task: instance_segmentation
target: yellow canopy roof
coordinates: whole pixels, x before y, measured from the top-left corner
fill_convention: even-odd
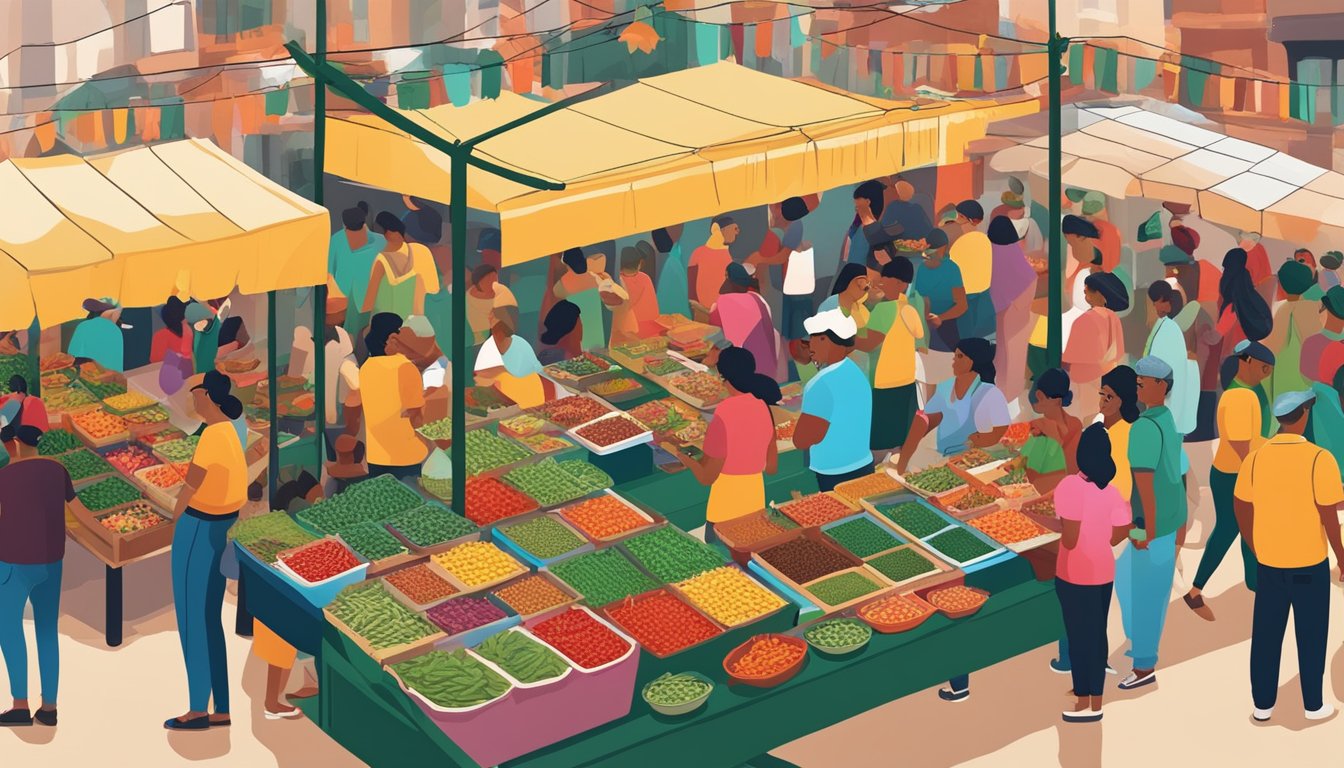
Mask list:
[[[8,160],[0,164],[0,329],[27,328],[36,316],[43,328],[85,316],[81,303],[88,298],[111,297],[126,306],[153,306],[179,290],[198,298],[216,298],[237,289],[247,294],[319,284],[325,279],[329,219],[326,210],[277,185],[207,141],[185,140],[81,158],[73,155]]]
[[[475,168],[468,179],[468,205],[500,214],[504,264],[512,264],[592,243],[840,186],[922,165],[962,162],[967,142],[984,136],[989,121],[1037,112],[1038,102],[897,102],[852,95],[812,83],[770,76],[726,61],[651,78],[558,111],[483,142],[476,148],[479,156],[525,174],[567,184],[561,191],[538,191]],[[327,172],[365,184],[445,202],[451,199],[448,157],[367,114],[328,117]],[[448,140],[466,139],[542,108],[544,103],[505,92],[497,99],[404,113],[411,119]]]

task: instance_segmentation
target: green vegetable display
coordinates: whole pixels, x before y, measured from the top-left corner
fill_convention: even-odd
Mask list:
[[[37,447],[39,455],[50,456],[62,454],[80,447],[82,442],[72,433],[63,429],[56,429],[45,432],[39,439]]]
[[[90,511],[97,512],[121,505],[140,500],[142,497],[138,490],[121,478],[113,476],[100,481],[78,492],[77,497]]]
[[[171,463],[178,463],[190,461],[194,455],[196,446],[200,439],[198,435],[190,435],[181,439],[156,445],[154,450]]]
[[[417,547],[429,547],[456,539],[479,530],[475,524],[463,517],[437,504],[427,504],[401,512],[389,518],[387,522],[400,534]]]
[[[964,563],[994,551],[992,547],[968,531],[962,528],[955,528],[935,536],[927,541],[927,545],[959,563]]]
[[[564,372],[576,377],[583,377],[601,373],[604,369],[585,357],[572,358],[574,359],[564,360],[553,364],[553,368]]]
[[[871,638],[872,632],[871,628],[863,622],[852,619],[833,619],[816,624],[805,632],[805,639],[810,643],[821,648],[831,649],[836,648],[845,648],[865,643]]]
[[[965,484],[964,480],[949,468],[945,466],[931,468],[912,474],[905,478],[905,484],[911,487],[917,488],[927,493],[939,493],[959,487]]]
[[[521,461],[531,456],[531,452],[485,429],[478,429],[467,432],[465,441],[466,455],[466,468],[468,475],[474,475]]]
[[[1027,482],[1026,471],[1025,467],[1014,467],[1006,474],[994,481],[997,486],[1004,486],[1018,484]]]
[[[825,534],[859,558],[865,558],[892,548],[904,543],[900,539],[866,517],[861,517],[854,520],[826,529]]]
[[[582,595],[589,606],[599,607],[623,598],[643,593],[660,586],[641,572],[615,548],[574,556],[551,566],[552,573]]]
[[[611,479],[605,472],[581,460],[559,462],[549,458],[513,469],[505,475],[505,481],[537,501],[542,507],[550,507],[579,498],[593,492],[610,487]]]
[[[568,668],[568,664],[554,652],[520,632],[507,631],[491,636],[474,649],[477,654],[494,663],[519,682],[530,684],[558,677]]]
[[[87,449],[82,448],[57,457],[57,459],[69,472],[72,481],[77,482],[96,476],[113,472],[113,467],[101,456]]]
[[[809,588],[809,592],[823,602],[832,606],[839,605],[878,590],[879,585],[859,572],[853,571],[832,576],[816,583]]]
[[[629,539],[624,544],[635,561],[664,583],[677,583],[725,564],[724,558],[713,548],[670,526],[666,526]]]
[[[440,707],[451,709],[471,707],[500,698],[512,688],[509,682],[462,649],[451,652],[434,651],[391,666],[406,686]]]
[[[899,583],[911,578],[936,570],[936,566],[923,556],[911,549],[901,549],[870,560],[868,564],[894,582]]]
[[[444,501],[451,502],[452,498],[452,478],[433,478],[422,476],[419,480],[419,484],[426,492],[439,499]]]
[[[358,554],[371,562],[406,554],[406,549],[398,539],[386,529],[382,523],[367,522],[353,525],[344,529],[340,535],[347,545]]]
[[[319,502],[298,514],[299,521],[323,533],[337,534],[352,525],[364,522],[378,522],[386,520],[401,512],[424,505],[424,500],[420,495],[390,475],[385,475],[358,483],[335,495]]]
[[[98,382],[86,380],[82,380],[83,386],[95,397],[99,400],[126,393],[127,389],[124,385],[114,381]]]
[[[922,538],[947,528],[949,524],[947,519],[920,503],[911,501],[893,505],[878,506],[877,511],[914,537]]]
[[[585,488],[585,492],[593,492],[609,488],[613,485],[613,480],[606,472],[586,461],[579,459],[573,459],[559,462],[559,467],[574,478],[581,486]]]
[[[24,355],[0,355],[0,394],[8,394],[12,391],[8,388],[8,383],[13,376],[24,376],[26,379],[29,375],[28,357]]]
[[[435,634],[439,631],[423,617],[407,608],[385,591],[381,582],[376,581],[354,585],[343,590],[328,607],[329,611],[352,631],[362,637],[375,649],[380,650],[415,641]]]
[[[501,527],[500,531],[525,551],[541,559],[546,560],[557,557],[581,547],[585,542],[570,529],[553,518],[545,516],[541,516],[522,523]]]
[[[713,684],[692,675],[666,673],[651,682],[644,688],[643,695],[647,702],[654,705],[670,707],[689,703],[705,696],[713,690]]]
[[[285,511],[275,511],[237,522],[230,530],[230,536],[264,562],[274,564],[280,552],[315,541],[316,537],[303,529]]]
[[[431,440],[451,440],[452,436],[452,422],[451,417],[445,417],[443,418],[423,425],[418,431],[425,437]]]

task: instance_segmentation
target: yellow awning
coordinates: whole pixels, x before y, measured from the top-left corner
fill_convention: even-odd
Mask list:
[[[480,157],[533,176],[567,184],[561,191],[538,191],[473,168],[468,181],[468,205],[500,215],[504,264],[514,264],[579,246],[854,183],[917,166],[963,162],[967,143],[984,136],[990,121],[1037,112],[1035,100],[1009,104],[970,101],[921,103],[860,97],[815,84],[767,75],[726,61],[651,78],[558,111],[486,141],[476,149]],[[364,184],[444,202],[451,201],[449,158],[371,115],[328,117],[327,172]],[[465,139],[544,107],[543,103],[505,92],[498,99],[404,113],[446,140]]]
[[[85,316],[81,304],[87,298],[111,297],[130,307],[159,305],[178,288],[199,299],[222,297],[235,289],[252,293],[320,284],[325,278],[329,220],[326,210],[284,189],[205,140],[186,140],[81,158],[73,155],[8,160],[0,164],[0,189],[5,201],[0,208],[0,329],[27,328],[36,316],[43,328]]]

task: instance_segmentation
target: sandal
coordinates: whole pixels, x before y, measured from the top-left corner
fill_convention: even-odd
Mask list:
[[[1187,594],[1182,597],[1184,601],[1190,609],[1203,619],[1210,622],[1215,621],[1215,616],[1211,609],[1203,599],[1201,595],[1193,595]]]

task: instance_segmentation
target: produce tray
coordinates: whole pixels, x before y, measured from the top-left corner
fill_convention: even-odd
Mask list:
[[[1026,510],[1035,505],[1040,504],[1049,503],[1053,511],[1053,490],[1033,498],[1009,499],[1008,507],[1020,510]],[[1049,516],[1055,516],[1052,511]]]
[[[653,442],[653,431],[646,429],[642,432],[633,436],[606,446],[599,445],[588,440],[579,434],[579,430],[611,419],[623,419],[642,428],[644,426],[622,412],[614,412],[577,426],[567,431],[567,437],[594,454],[601,456],[610,455],[635,446]]]
[[[416,640],[382,649],[376,649],[362,636],[352,629],[336,616],[325,605],[321,608],[326,621],[343,634],[363,652],[383,666],[413,657],[429,650],[438,642],[444,639],[444,633],[438,631]]]
[[[90,402],[79,405],[67,406],[62,405],[58,399],[46,404],[48,409],[49,417],[77,415],[92,410],[101,408],[101,402],[98,398]],[[79,381],[75,379],[59,390],[80,390],[92,398],[92,393]]]
[[[127,534],[118,534],[104,527],[100,522],[103,518],[134,505],[137,502],[131,502],[90,514],[83,513],[82,508],[70,507],[79,523],[110,548],[113,558],[117,562],[125,562],[171,546],[176,520],[151,503],[150,505],[165,521],[151,528]]]
[[[408,548],[403,546],[400,553],[374,561],[369,561],[367,570],[364,578],[374,578],[395,570],[420,559],[421,555],[410,552]],[[361,560],[365,559],[338,534],[334,537],[348,547],[357,558]],[[393,538],[400,540],[394,533]]]
[[[443,631],[444,637],[435,642],[434,647],[439,650],[452,650],[463,647],[472,648],[493,635],[519,625],[521,620],[517,613],[505,603],[488,592],[469,595],[454,595],[442,602],[446,603],[456,599],[467,597],[486,600],[504,613],[504,617],[480,626],[451,635],[426,614],[425,618],[433,625]]]
[[[742,627],[755,625],[781,612],[789,612],[791,605],[789,597],[765,584],[760,580],[753,578],[748,568],[744,568],[733,565],[729,565],[725,567],[734,568],[739,571],[750,581],[783,601],[783,605],[729,627],[721,622],[715,621],[727,629],[737,629]],[[698,608],[693,600],[680,589],[677,584],[667,585],[691,605]],[[780,582],[785,584],[787,589],[787,582]]]
[[[800,414],[794,413],[783,408],[777,405],[770,406],[770,410],[772,417],[772,421],[776,428],[776,448],[778,453],[783,453],[795,450],[795,448],[792,438],[782,439],[778,437],[778,428],[782,425],[786,424],[790,421],[794,422],[793,426],[796,430],[796,422],[800,418]]]
[[[404,570],[416,567],[425,561],[417,560],[398,568],[383,574],[379,577],[386,592],[412,611],[422,613],[435,606],[452,598],[460,596],[460,591],[425,603],[418,603],[395,586],[387,577]]]
[[[491,594],[498,597],[498,592],[514,583],[534,576],[544,579],[553,586],[568,596],[568,600],[538,611],[525,614],[518,614],[523,621],[548,617],[580,602],[582,598],[577,592],[566,583],[552,574],[548,571],[539,571],[534,574],[526,574],[516,577],[508,582],[498,585],[490,590]],[[502,602],[504,598],[499,598]]]
[[[969,450],[951,457],[947,460],[947,466],[956,474],[969,482],[983,482],[983,477],[999,469],[1011,459],[1011,450],[1001,446],[992,446],[988,449],[970,449],[979,450],[990,456],[992,460],[972,468],[963,467],[955,460],[969,452]]]
[[[867,510],[862,510],[856,514],[824,524],[819,529],[828,543],[838,546],[842,549],[865,561],[906,544],[908,540],[902,535],[896,534],[889,526],[883,525],[874,513]],[[896,538],[896,542],[892,546],[871,555],[860,555],[847,548],[841,543],[830,536],[829,531],[844,524],[853,522],[859,520],[866,520],[876,525],[882,530]]]
[[[801,527],[817,527],[807,525],[790,514],[790,510],[795,503],[816,496],[828,496],[837,501],[849,510],[849,514],[834,519],[838,520],[851,514],[860,511],[861,507],[848,499],[835,493],[831,491],[797,497],[785,502],[771,504],[774,508]]]
[[[949,582],[916,590],[915,594],[938,611],[951,619],[964,618],[975,614],[985,605],[987,601],[972,609],[961,611],[949,611],[938,607],[929,600],[929,593],[952,586],[965,586],[964,583],[957,583]],[[979,593],[989,598],[991,593],[982,589],[971,587],[965,587],[971,591]]]
[[[498,664],[490,662],[495,668],[500,670],[504,677],[512,683],[514,690],[533,691],[560,683],[574,673],[577,668],[568,659],[561,654],[556,653],[557,657],[564,663],[565,667],[563,671],[554,677],[530,683],[526,683],[519,680]],[[540,644],[540,641],[524,630],[520,624],[517,623],[495,634],[515,633]],[[478,648],[488,637],[470,647],[475,656],[481,657]]]
[[[1062,537],[1060,533],[1046,529],[1046,532],[1032,538],[1013,543],[998,542],[1002,546],[1016,553],[1023,553],[1046,545],[1059,540]],[[976,532],[985,533],[970,525],[972,521],[994,512],[1011,509],[1006,507],[989,510],[964,517],[968,527]],[[986,534],[993,542],[998,540]]]
[[[108,404],[105,397],[101,406],[104,410],[113,415],[122,416],[160,404],[155,401],[127,409],[119,409]],[[139,394],[147,397],[151,397],[147,394],[128,388],[127,393]]]
[[[129,442],[131,436],[129,427],[124,431],[113,434],[100,438],[95,438],[79,423],[72,418],[69,423],[73,431],[89,446],[95,448],[101,448],[113,446],[119,443]],[[95,409],[86,409],[83,413]]]
[[[408,697],[428,713],[436,713],[446,715],[477,715],[507,701],[513,690],[516,682],[495,664],[466,648],[466,653],[474,660],[501,676],[509,684],[509,688],[493,699],[467,707],[457,708],[445,708],[434,703],[406,684],[391,666],[439,650],[444,650],[437,642],[429,646],[418,644],[407,651],[385,658],[383,662],[386,671]]]
[[[944,493],[952,491],[965,485],[964,477],[962,484],[939,492],[930,492],[913,486],[907,481],[906,476],[898,472],[893,465],[888,464],[885,471],[910,492],[923,498],[930,498],[940,493]],[[923,469],[931,469],[938,465],[932,465]]]
[[[849,564],[850,568],[862,566],[863,561],[814,528],[815,529],[799,529],[791,531],[772,546],[798,539],[809,539],[836,553]],[[762,555],[770,547],[765,547],[756,550],[751,556],[752,562],[786,585],[811,599],[804,583],[797,582],[785,574]],[[820,578],[825,578],[843,571],[836,571]]]
[[[581,382],[574,382],[572,386],[606,402],[613,405],[644,397],[649,394],[648,388],[639,380],[638,375],[614,364],[609,370],[586,378]],[[594,386],[614,379],[630,379],[638,385],[636,388],[610,395],[601,394],[591,391]]]
[[[516,516],[500,521],[491,527],[490,539],[506,552],[533,568],[540,568],[571,556],[593,551],[595,547],[583,533],[553,512],[535,512],[525,515]],[[503,529],[541,518],[549,518],[573,534],[582,543],[577,547],[554,557],[542,558],[530,552],[508,535]]]
[[[286,579],[305,600],[315,607],[323,608],[331,602],[342,589],[365,580],[369,564],[356,553],[351,552],[359,563],[353,568],[317,583],[308,582],[293,571],[282,561],[284,556],[324,541],[340,541],[335,537],[328,536],[278,553],[273,567]],[[353,637],[359,637],[352,632],[346,632]],[[328,615],[329,619],[335,621],[335,617]]]
[[[465,584],[435,560],[431,558],[428,562],[433,570],[448,581],[462,594],[472,594],[485,591],[518,577],[526,574],[530,571],[527,566],[520,562],[519,568],[492,581],[471,586]],[[514,556],[511,551],[500,548],[504,552],[510,556]]]
[[[152,501],[166,508],[172,508],[176,503],[178,493],[182,487],[183,481],[168,488],[162,488],[146,480],[144,475],[158,466],[165,465],[157,465],[138,469],[132,475],[133,483]]]
[[[574,610],[582,611],[626,641],[630,646],[622,656],[591,669],[586,669],[571,660],[561,651],[548,643],[532,631],[533,627],[545,620],[545,618],[537,618],[524,622],[523,626],[530,637],[553,651],[568,661],[579,676],[596,675],[621,667],[627,662],[640,656],[641,647],[639,643],[610,621],[586,605],[574,606]],[[631,694],[634,688],[633,681],[635,668],[631,668]],[[636,662],[632,667],[638,667]]]
[[[708,411],[728,396],[726,385],[715,398],[703,399],[695,396],[677,387],[673,381],[674,377],[656,379],[668,392],[701,411]]]
[[[924,550],[956,568],[963,569],[995,558],[1008,552],[1005,547],[977,530],[971,528],[944,511],[935,507],[925,500],[906,493],[872,500],[864,500],[863,505],[872,512],[876,518],[912,541],[919,541]],[[916,537],[878,511],[878,507],[907,502],[916,502],[942,519],[948,525],[922,537]],[[929,540],[953,528],[960,528],[966,530],[991,548],[989,552],[965,562],[958,562],[928,544]]]
[[[482,530],[472,531],[456,538],[436,544],[424,547],[420,547],[414,544],[391,523],[386,523],[388,530],[401,541],[412,554],[422,557],[437,554],[448,550],[462,543],[482,538]]]
[[[656,513],[644,510],[640,506],[610,489],[607,489],[584,499],[570,502],[554,510],[573,528],[598,548],[605,547],[646,532],[666,522],[664,518]],[[605,537],[592,537],[587,534],[566,515],[567,510],[585,501],[608,495],[647,522],[639,527]]]
[[[683,655],[722,637],[726,629],[669,586],[661,586],[654,589],[607,604],[600,609],[600,614],[612,625],[634,639],[635,634],[626,631],[617,618],[612,615],[612,611],[633,603],[642,602],[658,595],[668,595],[705,620],[717,630],[715,635],[671,653],[660,654],[641,644],[642,655],[641,667],[658,666],[650,662],[661,662],[675,657],[683,668],[695,668],[694,665],[686,665]],[[661,670],[655,676],[662,674]]]
[[[865,564],[861,564],[853,568],[829,574],[802,585],[802,594],[828,616],[840,612],[877,597],[889,594],[895,588],[892,582],[875,569]],[[847,573],[858,573],[877,584],[878,589],[836,605],[831,605],[812,593],[810,588],[817,584]]]
[[[1002,493],[996,489],[977,482],[973,482],[961,488],[935,495],[929,499],[934,505],[961,520],[988,512],[1001,509]],[[956,505],[962,496],[975,491],[979,491],[996,498],[990,503],[970,508],[962,508]]]
[[[770,547],[790,538],[797,529],[796,524],[776,511],[759,510],[721,523],[714,523],[713,533],[729,551],[733,560],[744,567],[751,562],[753,553]],[[746,543],[738,542],[733,532],[754,519],[782,520],[795,527],[782,530],[772,535]]]
[[[582,387],[587,384],[610,372],[611,363],[592,353],[586,352],[580,355],[595,363],[601,369],[597,372],[580,376],[572,374],[566,371],[557,364],[546,365],[543,370],[546,375],[568,386]]]
[[[899,590],[911,590],[944,583],[951,579],[962,577],[960,571],[947,563],[944,559],[935,555],[917,541],[882,552],[865,559],[864,563],[874,570],[878,570],[871,561],[896,551],[909,550],[917,553],[934,566],[934,570],[907,578],[898,582],[885,574],[881,574]]]
[[[894,634],[915,629],[937,613],[938,609],[928,603],[913,592],[889,592],[861,603],[854,609],[856,617],[863,621],[879,633],[886,634]],[[896,595],[924,608],[925,612],[921,616],[901,622],[885,623],[863,616],[863,608],[870,603]]]

